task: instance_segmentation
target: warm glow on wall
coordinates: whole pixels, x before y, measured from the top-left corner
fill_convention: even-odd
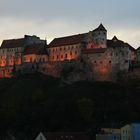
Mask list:
[[[103,74],[104,75],[108,73],[108,69],[106,68],[101,68],[100,70],[101,74]]]

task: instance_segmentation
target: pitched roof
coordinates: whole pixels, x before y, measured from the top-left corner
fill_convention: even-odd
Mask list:
[[[56,38],[50,43],[48,47],[50,48],[55,47],[63,46],[68,45],[72,45],[82,43],[84,38],[86,34],[85,32],[85,34],[81,34],[69,36],[66,37]]]
[[[110,47],[114,47],[112,48],[119,47],[128,47],[130,50],[135,51],[136,51],[135,48],[134,48],[129,44],[125,42],[124,42],[121,40],[117,39],[117,37],[115,36],[111,39],[113,40],[107,40],[107,46]]]
[[[94,48],[92,49],[86,49],[82,50],[82,53],[85,54],[100,53],[104,53],[106,50],[106,48]]]
[[[47,54],[47,52],[45,44],[41,43],[39,44],[34,44],[27,46],[26,47],[25,52],[24,50],[24,55],[33,54],[42,55],[40,54],[44,55],[42,54]]]
[[[1,47],[2,48],[14,48],[23,47],[24,45],[24,40],[25,42],[24,38],[19,38],[21,39],[13,39],[7,40],[3,40]]]
[[[101,23],[97,28],[92,31],[107,31],[103,25]]]
[[[138,51],[140,49],[140,45],[137,49]]]

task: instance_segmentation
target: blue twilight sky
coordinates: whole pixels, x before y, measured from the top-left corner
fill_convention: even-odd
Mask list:
[[[58,37],[87,32],[94,29],[101,23],[105,26],[108,31],[108,39],[112,38],[115,34],[119,39],[129,43],[136,48],[140,45],[140,0],[0,0],[0,43],[4,39],[19,38],[23,37],[25,33],[26,34],[32,35],[34,34],[41,37],[43,39],[47,38],[50,42],[53,38]]]

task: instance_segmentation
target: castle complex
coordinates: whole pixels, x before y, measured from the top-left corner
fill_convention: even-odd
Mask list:
[[[55,38],[50,44],[47,44],[45,40],[41,40],[38,36],[29,36],[25,35],[24,38],[18,39],[4,40],[0,48],[0,77],[11,77],[15,68],[16,71],[23,72],[27,70],[31,71],[35,69],[50,75],[59,77],[61,72],[64,67],[64,63],[75,66],[75,67],[79,67],[83,66],[84,70],[88,65],[88,70],[86,69],[87,73],[93,78],[97,80],[107,80],[115,74],[116,74],[120,71],[128,72],[130,68],[135,62],[139,60],[139,55],[138,55],[140,51],[136,50],[131,46],[127,43],[120,40],[115,36],[110,40],[107,39],[107,31],[101,23],[97,28],[92,31],[86,33],[69,36],[59,38]],[[59,71],[58,74],[57,76],[56,71]]]

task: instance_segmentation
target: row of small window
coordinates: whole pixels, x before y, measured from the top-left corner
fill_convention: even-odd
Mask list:
[[[63,47],[57,48],[49,49],[49,53],[53,52],[62,51],[69,50],[78,49],[80,47],[76,46],[70,46],[72,47],[69,46],[65,46],[67,47]]]
[[[32,58],[32,56],[29,60],[31,61],[29,62],[45,62],[45,58],[35,59]],[[24,57],[24,58],[25,63],[27,59]]]
[[[7,49],[6,53],[7,52],[15,52],[19,50],[18,48],[10,48],[12,49]],[[4,53],[6,49],[5,49],[0,50]]]
[[[130,139],[130,136],[123,136],[123,139]]]
[[[11,73],[13,71],[9,69],[5,69],[7,70],[4,70],[1,72],[6,73]]]
[[[111,60],[107,62],[110,64],[113,62]],[[125,59],[125,63],[128,63],[130,61],[126,60]],[[102,62],[104,61],[100,61],[100,64],[104,63]],[[94,61],[95,65],[97,62],[98,61]]]
[[[105,39],[106,38],[101,38],[103,39],[95,39],[95,42],[101,42],[104,43]],[[92,43],[92,41],[87,42],[90,43]],[[102,41],[103,41],[104,42],[102,42]]]
[[[113,136],[113,137],[115,140],[120,139],[120,136]]]
[[[61,56],[57,55],[56,59],[58,60],[59,59],[67,59],[68,57],[68,55],[67,54],[63,55],[59,55]],[[55,57],[55,56],[53,56],[52,58],[54,61]]]
[[[14,52],[18,51],[18,48],[11,48],[13,49],[9,49],[6,51],[10,52]]]
[[[116,53],[114,54],[112,51],[111,53],[107,55],[111,56],[115,55],[114,56],[118,56],[118,53]],[[101,56],[101,54],[98,54],[98,56]],[[126,56],[128,54],[126,51]],[[122,55],[125,55],[123,52]]]
[[[125,134],[130,133],[130,131],[124,130],[123,131],[124,134],[127,133]],[[125,62],[128,62],[126,59]]]
[[[63,55],[57,55],[56,58],[59,59],[67,59],[68,58],[68,54],[67,53]],[[76,51],[74,53],[70,52],[70,55],[72,58],[73,54],[76,55],[79,53]],[[52,59],[55,59],[55,56],[53,56]]]
[[[14,60],[10,60],[6,62],[5,60],[1,61],[0,60],[0,64],[7,64],[5,63],[10,64],[14,64],[14,62]],[[15,62],[18,63],[20,62],[20,60],[16,60]]]
[[[106,35],[106,32],[97,32],[95,33],[94,31],[93,36],[102,35]]]
[[[102,61],[98,62],[101,64],[104,62]],[[113,63],[111,62],[113,61],[109,61],[109,64]],[[97,64],[97,61],[94,61],[95,64]]]

